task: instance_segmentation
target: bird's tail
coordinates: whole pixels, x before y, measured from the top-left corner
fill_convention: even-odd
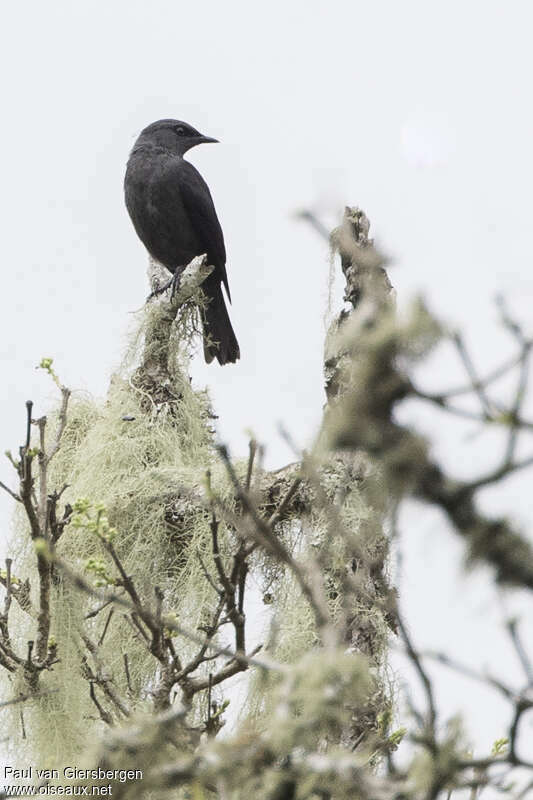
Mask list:
[[[204,338],[204,357],[208,364],[216,357],[220,364],[233,363],[239,359],[240,355],[239,345],[232,327],[222,292],[220,283],[216,282],[214,285],[207,287],[208,302],[202,314]]]

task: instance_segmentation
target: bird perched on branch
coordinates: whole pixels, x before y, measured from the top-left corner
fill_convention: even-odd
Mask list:
[[[207,302],[202,314],[205,358],[208,364],[216,357],[221,365],[238,361],[240,355],[239,346],[232,327],[221,288],[223,283],[230,303],[231,299],[226,270],[226,255],[223,234],[208,186],[194,166],[182,157],[189,149],[201,143],[217,142],[217,140],[203,135],[187,123],[171,119],[164,119],[153,123],[143,130],[135,143],[128,161],[125,178],[125,197],[127,209],[137,233],[151,255],[174,275],[172,283],[174,289],[184,269],[194,257],[206,253],[209,264],[215,267],[202,286]]]

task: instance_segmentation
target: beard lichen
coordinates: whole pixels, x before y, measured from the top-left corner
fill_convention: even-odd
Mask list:
[[[110,524],[116,529],[115,549],[141,597],[152,605],[156,585],[164,594],[164,610],[194,632],[206,622],[218,599],[201,571],[198,554],[210,559],[209,515],[204,503],[204,480],[209,469],[213,488],[230,508],[235,500],[213,446],[212,416],[208,395],[191,387],[187,369],[191,343],[191,315],[182,314],[168,339],[164,366],[168,374],[165,397],[148,396],[146,374],[147,332],[153,335],[158,313],[148,306],[128,345],[126,359],[112,377],[107,397],[102,403],[84,395],[72,395],[60,448],[49,467],[49,490],[66,487],[61,501],[72,506],[83,497],[90,505],[104,507]],[[97,600],[86,597],[54,567],[51,597],[52,635],[57,642],[58,662],[40,676],[39,696],[21,706],[6,707],[3,718],[19,762],[26,752],[36,763],[59,767],[80,754],[102,725],[88,691],[87,666],[94,669],[79,633],[82,628],[97,643],[102,637],[110,607],[87,620],[86,616],[99,605]],[[117,608],[113,613],[98,651],[107,672],[117,681],[135,711],[151,711],[151,684],[158,671],[152,653],[138,641],[140,633],[126,620],[127,614]],[[67,525],[56,547],[59,558],[94,585],[94,564],[102,563],[110,575],[114,569],[99,540],[84,526]],[[17,509],[10,551],[14,561],[13,570],[19,580],[30,578],[33,609],[39,607],[34,552],[23,514]],[[19,652],[25,652],[26,642],[35,636],[35,617],[25,613],[14,602],[10,617],[11,638]],[[23,691],[24,675],[20,670],[8,683],[7,697]],[[47,441],[52,441],[59,423],[57,410],[48,416]],[[191,656],[196,647],[180,637],[179,647],[183,660]],[[220,550],[226,555],[229,546],[224,525],[220,532]],[[124,655],[128,657],[130,689],[126,689]]]
[[[68,483],[61,501],[89,509],[102,508],[114,533],[113,546],[139,594],[150,605],[157,587],[164,593],[164,611],[192,632],[205,627],[219,599],[203,572],[201,561],[212,563],[210,516],[204,484],[208,470],[210,491],[226,510],[226,520],[241,513],[235,491],[215,450],[208,394],[194,389],[187,374],[193,322],[187,315],[180,317],[169,338],[164,312],[148,307],[128,346],[126,358],[111,380],[108,395],[102,403],[81,395],[73,395],[60,448],[49,470],[50,487],[58,490]],[[297,512],[275,528],[292,554],[303,562],[318,555],[325,575],[330,614],[345,626],[346,653],[363,659],[349,662],[338,653],[323,667],[335,677],[341,668],[363,685],[364,700],[357,706],[370,729],[386,702],[381,690],[368,691],[365,662],[371,664],[375,676],[383,670],[388,628],[383,598],[388,591],[383,579],[387,550],[383,529],[384,505],[373,475],[354,459],[330,453],[320,461],[320,491],[309,480],[312,509],[307,513]],[[39,678],[42,695],[23,706],[24,740],[18,707],[3,710],[18,761],[25,758],[57,768],[79,759],[106,728],[89,694],[90,674],[96,668],[79,632],[99,644],[99,656],[107,674],[118,683],[132,716],[153,713],[153,689],[158,676],[157,664],[125,610],[107,608],[92,616],[99,602],[84,595],[54,569],[51,616],[59,661]],[[315,616],[292,573],[267,558],[256,557],[255,567],[269,586],[273,611],[267,654],[303,675],[320,652]],[[90,525],[67,525],[56,549],[60,558],[89,582],[112,581],[114,567]],[[276,730],[280,699],[274,690],[279,677],[259,670],[249,686],[246,708],[248,730]],[[32,577],[32,604],[37,607],[34,556],[23,516],[18,514],[12,550],[18,578]],[[35,621],[16,607],[12,619],[13,639],[20,652],[34,632]],[[357,709],[342,706],[344,717],[330,720],[324,731],[315,730],[311,735],[341,735],[341,728],[358,729],[352,719]],[[222,558],[229,559],[236,532],[221,520],[219,541]],[[197,697],[187,723],[194,726],[205,713],[206,697]],[[185,663],[197,648],[181,635],[174,643]],[[46,434],[52,438],[59,419],[51,414]],[[300,702],[316,689],[310,676]],[[346,597],[346,576],[357,585]],[[246,463],[235,465],[240,479],[246,474]],[[333,502],[341,508],[338,519],[330,514]],[[295,731],[300,710],[291,709]],[[213,660],[201,668],[205,674],[215,666]],[[17,690],[18,674],[9,695]],[[126,680],[124,658],[129,662]],[[322,492],[327,502],[316,500]]]

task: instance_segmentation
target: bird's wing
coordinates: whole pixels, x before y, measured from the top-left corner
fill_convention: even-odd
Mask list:
[[[215,265],[215,272],[223,283],[231,303],[231,298],[225,264],[226,256],[223,234],[208,186],[193,165],[183,159],[181,164],[179,185],[182,201],[202,248],[208,254],[209,262]]]

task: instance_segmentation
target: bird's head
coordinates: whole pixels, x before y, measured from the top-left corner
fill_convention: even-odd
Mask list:
[[[187,123],[173,119],[164,119],[155,122],[145,128],[137,139],[136,146],[143,145],[151,145],[162,148],[178,155],[182,155],[191,148],[202,143],[216,143],[218,140],[203,135],[197,130]]]

